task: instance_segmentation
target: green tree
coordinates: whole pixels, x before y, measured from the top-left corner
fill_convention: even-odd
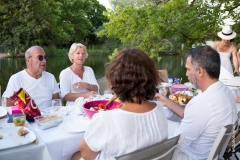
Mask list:
[[[33,1],[25,0],[0,0],[0,23],[3,25],[0,25],[0,43],[3,47],[13,53],[14,48],[18,48],[20,51],[24,51],[30,46],[34,45],[49,46],[66,47],[73,42],[84,42],[90,35],[94,35],[95,28],[102,26],[103,22],[106,22],[107,18],[103,16],[102,12],[106,10],[104,6],[100,5],[97,0],[31,0]]]
[[[88,45],[95,45],[103,43],[103,41],[97,37],[97,34],[98,30],[102,28],[103,24],[104,23],[108,22],[108,21],[107,17],[103,16],[103,12],[107,11],[105,10],[107,9],[96,0],[93,0],[92,3],[93,4],[92,7],[88,10],[86,12],[88,20],[91,22],[92,26],[92,27],[90,31],[92,33],[88,34],[85,38],[85,42],[86,41]]]
[[[0,43],[1,43],[10,50],[13,50],[15,47],[21,50],[24,50],[31,45],[35,45],[37,44],[41,45],[43,43],[50,43],[50,40],[57,37],[56,35],[60,29],[56,24],[59,18],[55,11],[54,11],[48,6],[52,6],[56,11],[59,7],[59,4],[52,0],[33,0],[35,1],[21,0],[16,1],[10,0],[11,1],[5,0],[0,0],[1,5],[0,8],[0,23],[2,24],[0,27]],[[55,30],[51,32],[50,28],[55,28]]]
[[[124,46],[136,46],[146,51],[152,57],[160,59],[159,53],[164,52],[177,53],[181,53],[196,44],[205,43],[206,40],[215,40],[218,38],[216,33],[221,30],[220,25],[223,25],[223,19],[231,18],[235,24],[233,28],[236,32],[240,32],[240,28],[238,20],[239,18],[238,8],[240,4],[240,0],[229,1],[227,2],[221,0],[217,1],[213,1],[193,0],[189,2],[186,0],[149,0],[144,3],[139,3],[136,5],[135,0],[129,0],[130,2],[134,2],[133,5],[128,3],[119,5],[116,3],[112,10],[104,13],[108,18],[109,22],[104,24],[105,30],[100,31],[98,35],[101,36],[105,36],[109,37],[114,36],[121,40]],[[112,0],[112,5],[118,1]]]

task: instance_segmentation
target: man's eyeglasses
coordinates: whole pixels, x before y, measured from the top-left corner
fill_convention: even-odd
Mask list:
[[[39,61],[43,61],[44,58],[47,62],[48,60],[48,56],[44,55],[46,56],[38,55],[37,57],[33,57],[34,58],[38,58]],[[33,56],[31,56],[27,57],[30,58]]]

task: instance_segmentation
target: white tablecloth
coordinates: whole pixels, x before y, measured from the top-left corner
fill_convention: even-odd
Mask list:
[[[33,142],[29,144],[11,148],[0,150],[0,160],[50,160],[52,159],[45,144],[38,134],[37,134],[28,122],[25,123],[25,127],[26,127],[33,131],[36,136],[36,138],[38,142],[38,144],[36,144]],[[6,117],[0,118],[0,132],[1,134],[1,130],[8,127],[12,127],[14,126],[13,123],[7,123],[8,117],[9,116],[4,116]]]
[[[36,122],[32,123],[31,124],[31,125],[34,129],[40,136],[46,145],[50,153],[53,160],[70,160],[72,155],[76,152],[78,151],[79,145],[83,138],[85,132],[75,133],[67,133],[62,131],[56,127],[51,128],[44,130],[39,129]],[[78,115],[70,115],[72,116],[65,117],[64,120],[66,120],[69,118],[75,118],[73,117],[80,118],[76,116]],[[81,118],[85,118],[87,117],[83,117]]]

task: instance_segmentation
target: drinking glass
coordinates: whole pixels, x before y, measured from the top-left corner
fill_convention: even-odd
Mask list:
[[[113,95],[113,91],[111,90],[104,90],[104,98],[107,99],[111,99]]]
[[[170,94],[169,87],[160,87],[159,89],[159,93],[165,96],[168,96]]]
[[[60,109],[62,105],[61,100],[62,99],[53,99],[52,102],[52,108],[58,115],[58,112]]]
[[[13,114],[13,122],[15,126],[24,126],[25,124],[26,119],[26,115],[23,113],[21,114]]]

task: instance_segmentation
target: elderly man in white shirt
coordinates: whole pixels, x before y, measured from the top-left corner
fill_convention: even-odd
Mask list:
[[[186,57],[186,64],[185,66],[187,70],[186,74],[190,82],[198,88],[202,90],[202,93],[193,98],[184,108],[171,100],[159,94],[156,95],[156,99],[159,101],[172,112],[182,118],[181,123],[175,131],[174,135],[183,134],[185,138],[181,147],[181,151],[179,155],[179,159],[187,159],[202,160],[207,159],[208,155],[215,140],[221,128],[226,125],[235,123],[237,119],[237,115],[236,104],[233,95],[227,86],[218,80],[220,72],[220,59],[219,55],[215,50],[208,46],[201,46],[194,49],[187,51],[185,55]]]
[[[12,106],[13,104],[10,99],[11,96],[21,88],[23,88],[31,97],[35,102],[39,109],[44,109],[51,106],[52,99],[56,99],[60,97],[58,93],[60,90],[58,86],[55,78],[52,74],[45,71],[46,67],[46,63],[48,59],[42,47],[38,46],[32,46],[25,52],[25,56],[27,68],[11,76],[8,83],[4,96],[6,99],[6,106]]]

